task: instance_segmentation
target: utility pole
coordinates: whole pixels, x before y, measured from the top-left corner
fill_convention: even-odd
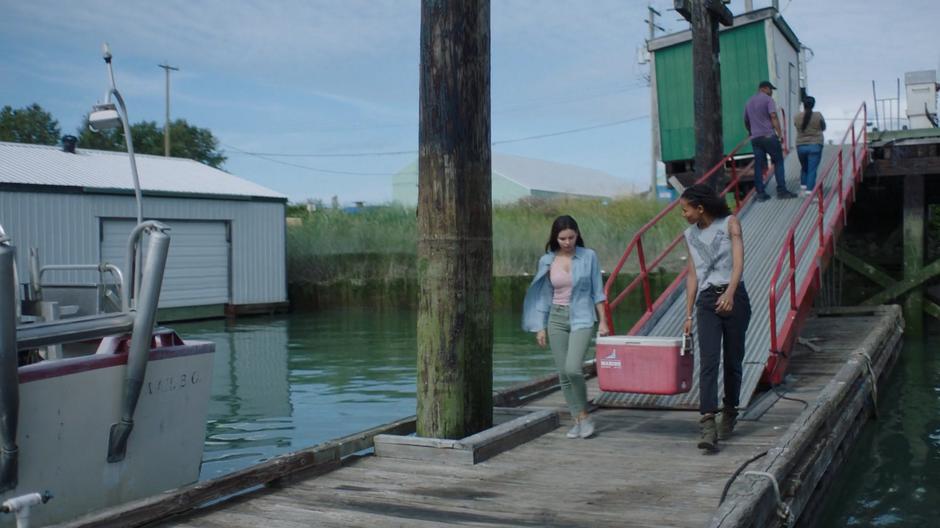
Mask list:
[[[650,81],[650,95],[651,107],[650,111],[651,127],[651,154],[650,197],[653,201],[657,199],[657,163],[660,153],[660,142],[658,122],[658,99],[655,69],[655,63],[650,48],[650,43],[655,37],[655,33],[657,29],[664,32],[666,29],[656,24],[656,17],[662,17],[661,13],[655,9],[650,5],[648,5],[648,19],[643,20],[648,23],[649,36],[646,42]]]
[[[419,106],[419,184],[417,213],[418,245],[417,404],[417,432],[418,436],[457,439],[481,431],[492,425],[492,214],[491,191],[490,0],[467,0],[457,1],[421,0]]]
[[[696,142],[694,176],[697,181],[724,157],[723,146],[718,23],[730,27],[733,23],[733,16],[721,0],[674,0],[676,11],[690,22],[692,34],[693,93],[695,136]],[[723,173],[716,173],[709,183],[714,186],[724,177]]]
[[[158,67],[163,68],[166,74],[165,105],[165,120],[164,135],[165,157],[170,157],[170,109],[170,71],[179,71],[178,67],[169,66],[168,61],[164,61],[164,64],[159,64]]]

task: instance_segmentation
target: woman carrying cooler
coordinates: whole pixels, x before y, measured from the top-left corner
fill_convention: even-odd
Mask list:
[[[571,216],[563,215],[554,220],[546,247],[546,252],[539,260],[536,274],[525,296],[522,327],[525,331],[536,332],[536,341],[543,349],[549,343],[559,373],[560,385],[575,425],[567,434],[568,438],[588,438],[594,434],[594,425],[587,412],[587,393],[582,367],[594,328],[595,321],[599,321],[598,333],[602,336],[609,334],[603,311],[603,304],[606,299],[597,257],[594,251],[586,248],[577,224]]]
[[[741,227],[737,218],[732,214],[725,201],[709,185],[697,184],[686,189],[679,198],[683,217],[691,224],[684,233],[690,255],[686,285],[686,317],[684,333],[691,333],[693,310],[697,323],[700,363],[699,375],[701,426],[701,438],[697,447],[709,451],[716,451],[718,439],[724,439],[732,434],[737,417],[745,351],[745,336],[751,314],[749,299],[741,278],[744,264],[744,251]],[[720,422],[715,423],[718,410],[718,368],[723,359],[724,396]]]
[[[794,124],[798,132],[796,140],[798,157],[801,164],[801,185],[804,195],[811,194],[816,185],[817,170],[821,160],[824,140],[823,132],[826,128],[826,123],[821,113],[812,111],[815,105],[815,98],[808,96],[803,99],[803,111],[794,117]]]

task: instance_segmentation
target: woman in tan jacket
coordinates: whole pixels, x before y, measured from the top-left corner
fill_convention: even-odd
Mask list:
[[[804,195],[811,194],[816,184],[817,170],[821,160],[824,140],[823,133],[826,128],[826,123],[821,113],[813,111],[816,100],[808,95],[803,101],[803,111],[794,117],[794,124],[798,132],[796,142],[798,155],[801,165],[801,185]]]

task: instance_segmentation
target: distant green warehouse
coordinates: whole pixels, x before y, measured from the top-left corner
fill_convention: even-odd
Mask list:
[[[743,122],[743,108],[748,98],[755,93],[760,81],[769,80],[777,87],[774,96],[778,106],[785,113],[788,141],[793,146],[792,116],[799,112],[803,84],[802,46],[792,30],[774,8],[765,8],[735,17],[733,26],[722,29],[720,33],[721,92],[724,152],[730,152],[747,134]],[[685,31],[653,39],[649,45],[653,69],[652,88],[658,115],[653,131],[660,139],[660,159],[665,163],[667,175],[681,175],[693,172],[692,162],[695,154],[691,31]],[[746,145],[741,154],[751,154],[750,145]]]
[[[503,204],[512,203],[525,198],[545,198],[576,197],[602,199],[631,194],[632,190],[625,181],[600,170],[519,156],[492,153],[492,203]],[[393,201],[408,206],[416,206],[418,196],[418,162],[414,161],[393,176]]]

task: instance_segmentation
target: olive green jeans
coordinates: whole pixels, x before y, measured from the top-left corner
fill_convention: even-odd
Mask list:
[[[556,367],[559,373],[560,386],[573,418],[577,417],[587,410],[587,395],[585,379],[583,373],[583,364],[592,336],[595,332],[594,327],[571,330],[569,320],[569,306],[552,305],[549,316],[547,332],[549,344],[553,354]]]

